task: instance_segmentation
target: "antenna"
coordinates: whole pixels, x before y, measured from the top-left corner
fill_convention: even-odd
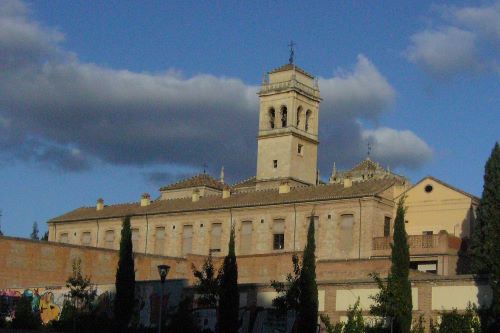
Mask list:
[[[203,165],[203,174],[206,174],[206,170],[208,166],[207,165],[205,162]]]

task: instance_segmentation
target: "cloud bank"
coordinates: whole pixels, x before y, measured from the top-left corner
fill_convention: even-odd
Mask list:
[[[409,61],[418,65],[433,77],[440,79],[449,79],[459,74],[494,70],[500,72],[498,52],[500,45],[500,1],[490,5],[484,6],[459,8],[452,6],[442,6],[436,8],[439,15],[432,20],[434,26],[418,32],[410,37],[411,42],[404,54]]]
[[[23,3],[18,1],[5,1],[0,4],[0,59],[6,59],[0,65],[0,154],[20,161],[38,163],[48,167],[70,171],[88,170],[97,163],[143,167],[163,165],[191,171],[206,162],[213,173],[224,164],[227,177],[232,175],[233,180],[254,174],[255,169],[258,108],[257,87],[244,84],[240,79],[209,75],[183,76],[176,71],[160,73],[141,73],[107,68],[99,65],[81,62],[78,57],[61,46],[64,37],[62,33],[33,21]],[[429,159],[431,149],[412,132],[383,128],[372,132],[364,130],[360,124],[359,119],[375,121],[394,104],[395,90],[367,57],[360,54],[352,70],[342,70],[332,77],[320,79],[320,88],[324,101],[321,108],[320,170],[327,170],[335,158],[338,164],[349,166],[363,157],[367,139],[373,139],[379,146],[374,155],[383,163],[391,163],[391,167],[416,168]],[[152,182],[170,179],[169,171],[159,170],[146,175]],[[388,145],[384,130],[404,139]]]

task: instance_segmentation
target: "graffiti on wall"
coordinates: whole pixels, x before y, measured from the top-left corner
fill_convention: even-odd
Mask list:
[[[19,299],[23,296],[31,298],[31,303],[32,311],[39,314],[43,323],[46,324],[53,320],[58,320],[61,314],[64,303],[68,298],[69,289],[65,287],[44,287],[46,288],[8,289],[0,289],[1,306],[0,310],[0,314],[10,320],[15,316],[15,307]],[[142,282],[136,283],[135,302],[137,316],[136,323],[143,327],[155,326],[158,321],[161,291],[161,287],[159,282]],[[93,304],[96,312],[105,314],[109,317],[113,317],[112,316],[115,289],[115,285],[97,285],[97,296]],[[166,311],[177,305],[180,300],[184,286],[184,282],[180,281],[166,281],[164,288],[163,307]]]

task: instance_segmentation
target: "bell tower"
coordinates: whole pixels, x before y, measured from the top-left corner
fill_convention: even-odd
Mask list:
[[[275,187],[283,181],[288,181],[291,185],[316,184],[317,178],[317,162],[319,106],[321,100],[317,80],[310,74],[293,64],[293,57],[290,63],[273,70],[264,77],[259,95],[260,102],[257,167],[257,188]]]

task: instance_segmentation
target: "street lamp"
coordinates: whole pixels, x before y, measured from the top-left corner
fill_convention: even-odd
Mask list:
[[[158,265],[158,271],[160,276],[161,282],[161,288],[160,307],[159,320],[158,329],[158,333],[161,333],[162,323],[163,302],[164,288],[164,284],[168,273],[170,268],[170,266],[166,265]]]

